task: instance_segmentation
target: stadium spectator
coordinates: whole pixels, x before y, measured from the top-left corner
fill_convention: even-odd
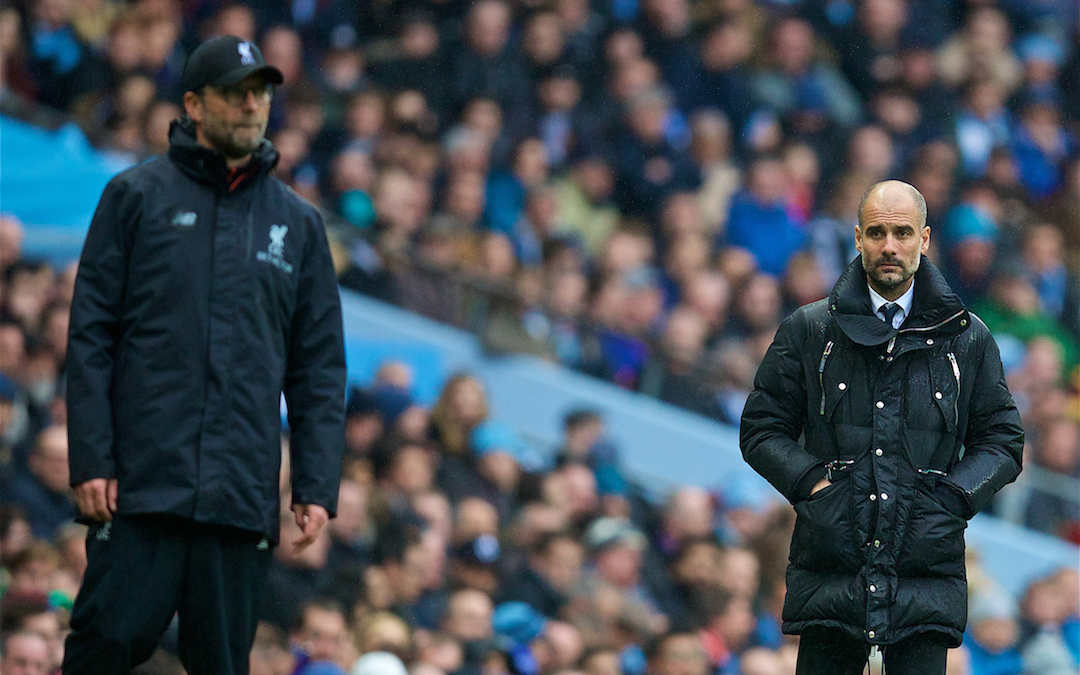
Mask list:
[[[315,598],[304,602],[298,610],[297,618],[290,634],[290,640],[299,651],[295,675],[343,675],[356,659],[355,648],[351,643],[351,635],[344,609],[332,600]]]
[[[48,675],[52,672],[53,666],[50,659],[48,645],[46,639],[35,632],[29,631],[20,631],[4,636],[3,641],[3,648],[0,657],[0,670],[11,675]]]
[[[20,506],[30,519],[31,528],[35,537],[44,540],[52,540],[63,523],[74,518],[76,514],[75,505],[69,483],[67,429],[62,426],[52,426],[39,433],[28,460],[28,473],[16,476],[9,487],[10,491],[5,500]]]
[[[875,180],[904,177],[924,194],[934,235],[929,254],[968,306],[997,329],[1003,363],[1027,431],[1030,479],[987,507],[997,514],[1077,542],[1075,440],[1080,303],[1079,53],[1075,48],[1076,8],[1065,2],[990,3],[619,0],[601,7],[582,0],[527,2],[350,3],[340,0],[289,3],[69,2],[37,1],[0,7],[0,109],[48,129],[73,120],[111,161],[136,162],[167,151],[169,124],[182,114],[179,64],[201,40],[226,33],[263,46],[266,58],[289,75],[271,111],[271,137],[282,156],[273,174],[324,212],[340,285],[483,335],[487,348],[527,352],[726,422],[737,423],[773,331],[795,306],[817,299],[855,255],[850,238],[861,193]],[[404,666],[417,675],[444,675],[485,661],[511,669],[505,645],[435,633],[457,583],[501,589],[491,603],[522,598],[573,622],[569,632],[553,621],[528,645],[549,675],[642,673],[644,650],[720,584],[752,598],[759,610],[749,648],[732,650],[741,675],[794,673],[795,646],[781,643],[779,620],[793,511],[745,481],[722,476],[711,531],[672,545],[664,507],[621,461],[598,413],[579,418],[561,450],[512,429],[484,441],[489,402],[478,380],[431,406],[432,372],[367,382],[348,398],[347,446],[337,519],[306,561],[275,552],[264,613],[288,629],[298,604],[325,595],[345,606],[361,652],[386,649],[401,661],[373,658],[367,668]],[[19,579],[63,608],[78,588],[85,565],[85,528],[63,523],[49,539],[60,566],[36,543],[28,574],[22,558],[42,509],[11,506],[41,431],[66,424],[66,332],[76,270],[41,250],[40,216],[21,213],[27,230],[10,214],[0,214],[0,505],[0,594],[17,559]],[[582,577],[588,528],[600,517],[627,517],[650,541],[641,576],[671,626],[650,610]],[[752,191],[756,162],[780,157],[769,211],[792,241],[749,218],[727,222]],[[252,672],[293,675],[284,632],[268,635],[263,623],[251,658]],[[498,567],[464,570],[454,552],[486,534],[500,542]],[[578,665],[556,657],[556,642],[573,650],[575,630],[590,648]],[[415,653],[382,612],[396,611],[416,634]],[[965,669],[968,649],[950,651],[949,673]],[[177,673],[178,664],[162,652],[148,668]],[[760,239],[753,254],[733,241],[747,231]],[[365,614],[380,637],[359,641]],[[973,667],[983,664],[970,635]]]
[[[787,184],[782,163],[774,157],[759,157],[753,161],[747,172],[746,187],[733,198],[726,231],[725,244],[744,248],[751,253],[762,271],[778,277],[782,276],[792,255],[805,246],[805,236],[792,217],[787,207]]]

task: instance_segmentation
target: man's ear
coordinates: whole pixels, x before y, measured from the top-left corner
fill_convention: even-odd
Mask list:
[[[183,106],[188,117],[197,123],[201,123],[203,115],[203,100],[196,92],[189,91],[184,93],[183,100]]]
[[[925,254],[929,247],[931,236],[930,228],[928,225],[923,227],[920,233],[921,239],[921,253]]]
[[[855,240],[856,248],[859,253],[862,253],[862,232],[860,226],[856,224],[855,228]]]

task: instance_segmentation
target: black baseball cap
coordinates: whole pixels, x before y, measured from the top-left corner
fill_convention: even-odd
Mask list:
[[[183,72],[182,80],[184,91],[196,91],[207,85],[226,87],[234,85],[254,74],[262,75],[270,84],[281,85],[284,80],[281,70],[267,64],[260,51],[254,43],[234,36],[226,35],[209,39],[194,50],[188,59]]]

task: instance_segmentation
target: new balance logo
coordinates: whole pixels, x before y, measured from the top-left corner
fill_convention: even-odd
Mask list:
[[[259,542],[256,547],[258,551],[264,551],[269,549],[269,542],[267,538],[263,537]]]
[[[96,535],[96,540],[101,541],[109,541],[111,537],[111,530],[112,522],[107,520]]]
[[[173,226],[190,227],[195,225],[197,221],[197,213],[188,211],[186,212],[179,212],[175,214],[171,222]]]

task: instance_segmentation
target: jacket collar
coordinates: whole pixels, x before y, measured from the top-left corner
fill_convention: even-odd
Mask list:
[[[951,289],[938,268],[923,255],[915,278],[915,290],[912,311],[899,330],[893,328],[876,316],[870,303],[868,286],[860,255],[846,269],[834,287],[829,299],[830,312],[843,332],[855,343],[869,346],[882,344],[901,333],[910,331],[922,334],[957,334],[970,323],[963,303]]]
[[[169,136],[170,144],[168,155],[185,173],[198,182],[220,188],[226,192],[231,192],[230,183],[235,183],[237,171],[230,172],[223,155],[219,152],[203,146],[197,143],[194,123],[186,116],[171,122]],[[276,165],[280,155],[270,142],[264,139],[260,147],[255,150],[248,165],[239,171],[251,177],[243,183],[248,183],[257,176],[269,173]]]

